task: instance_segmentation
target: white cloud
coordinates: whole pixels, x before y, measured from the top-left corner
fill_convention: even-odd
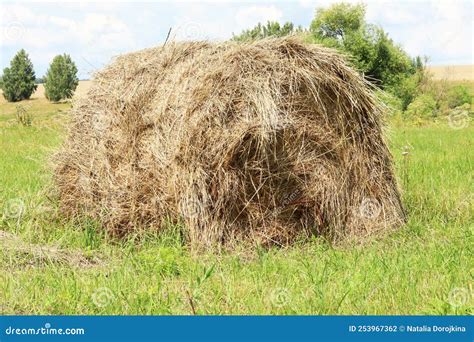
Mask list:
[[[44,3],[36,7],[32,6],[27,7],[18,5],[2,4],[0,8],[0,31],[1,67],[6,66],[14,53],[21,48],[25,48],[29,54],[35,66],[39,67],[38,74],[43,74],[51,60],[56,55],[62,53],[69,53],[77,60],[79,69],[83,71],[81,77],[87,76],[88,71],[102,67],[112,56],[136,49],[135,38],[130,26],[123,19],[107,13],[92,12],[86,8],[80,10],[77,6],[73,8],[49,8]]]
[[[21,21],[26,23],[29,22],[35,22],[38,17],[33,11],[33,10],[28,7],[21,5],[12,5],[0,4],[1,13],[0,14],[0,22],[3,24],[7,24],[12,21]]]
[[[406,3],[386,2],[378,3],[372,2],[368,3],[367,19],[382,26],[396,42],[400,43],[410,55],[428,55],[436,64],[447,63],[457,60],[473,63],[472,59],[473,19],[472,4],[468,2],[456,1],[439,1],[437,2],[420,2]]]
[[[115,47],[119,49],[123,47],[133,48],[133,35],[126,23],[113,16],[94,13],[90,13],[77,26],[76,36],[82,44],[87,46],[87,48],[95,50],[98,49],[114,49]]]
[[[283,14],[281,10],[275,6],[246,6],[248,7],[243,7],[238,10],[235,15],[235,20],[236,24],[235,31],[236,32],[253,27],[259,23],[265,23],[268,21],[278,21],[282,18]]]
[[[113,16],[100,13],[85,13],[82,17],[80,12],[73,19],[66,16],[50,15],[35,13],[28,7],[15,5],[1,5],[0,27],[1,33],[1,46],[23,46],[37,48],[48,48],[57,44],[73,45],[78,49],[100,50],[127,47],[132,47],[134,42],[133,35],[128,25],[123,21]]]
[[[19,5],[10,5],[0,4],[0,46],[12,46],[17,45],[19,41],[28,36],[30,29],[41,23],[42,17],[34,14],[34,13],[30,8]],[[35,43],[32,39],[31,43]]]
[[[434,14],[432,18],[427,41],[428,48],[441,54],[448,59],[452,59],[463,54],[466,55],[471,54],[472,60],[473,22],[472,4],[439,2],[434,4]]]
[[[210,22],[206,20],[202,20],[198,17],[194,18],[189,16],[181,16],[177,17],[174,17],[174,22],[172,26],[171,39],[174,40],[183,40],[187,41],[194,40],[209,40],[219,38],[221,38],[221,32],[219,29],[219,24],[216,22]]]
[[[405,3],[401,4],[396,2],[371,2],[367,5],[366,14],[366,18],[368,22],[373,23],[389,25],[415,25],[419,22],[420,15],[418,11],[420,7],[411,3]]]
[[[317,2],[313,0],[299,0],[298,2],[299,6],[305,8],[309,9],[313,9],[314,10],[317,6]]]

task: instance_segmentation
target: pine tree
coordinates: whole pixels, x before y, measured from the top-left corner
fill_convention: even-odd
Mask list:
[[[36,90],[37,86],[35,83],[35,74],[32,63],[29,58],[27,53],[22,48],[14,57],[10,63],[10,67],[4,68],[0,87],[3,91],[3,95],[8,102],[15,102],[30,98],[33,92]]]
[[[78,84],[77,71],[77,67],[69,55],[65,54],[63,55],[59,55],[54,58],[46,74],[44,88],[45,86],[45,95],[48,100],[55,102],[72,97]]]

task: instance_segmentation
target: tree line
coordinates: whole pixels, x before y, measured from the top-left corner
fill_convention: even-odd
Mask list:
[[[2,76],[0,80],[0,87],[6,100],[10,102],[17,102],[23,100],[29,99],[37,88],[38,79],[36,77],[32,62],[24,49],[21,49],[13,58],[10,63],[10,67],[4,68]],[[79,81],[77,75],[77,67],[68,54],[63,54],[54,57],[44,77],[41,81],[44,83],[45,97],[52,102],[57,102],[66,99],[72,98]]]
[[[451,85],[431,81],[426,69],[427,58],[417,56],[413,58],[389,37],[382,27],[366,22],[366,6],[362,4],[337,3],[328,7],[316,9],[314,18],[308,28],[296,27],[289,21],[282,25],[277,22],[260,23],[253,28],[245,30],[231,39],[238,41],[249,41],[271,37],[281,37],[293,34],[301,36],[307,43],[318,44],[336,49],[347,56],[349,63],[379,90],[378,94],[398,113],[420,116],[435,116],[439,113],[446,112],[454,108],[471,103],[473,95],[465,85]],[[54,102],[71,98],[78,84],[77,67],[68,54],[55,56],[44,78],[36,79],[32,64],[24,50],[20,50],[11,62],[10,67],[4,69],[0,82],[0,87],[6,100],[13,102],[28,99],[36,89],[39,80],[44,81],[45,97]]]
[[[417,56],[413,58],[399,45],[395,43],[382,27],[366,22],[366,6],[362,4],[351,4],[342,2],[334,4],[328,7],[316,9],[314,18],[308,28],[296,27],[290,21],[281,25],[277,22],[260,23],[253,28],[245,30],[231,39],[238,41],[251,41],[271,37],[280,37],[288,35],[300,35],[306,42],[317,44],[336,49],[347,56],[348,62],[379,90],[377,94],[398,114],[412,116],[436,116],[440,113],[445,113],[452,109],[469,104],[472,100],[472,96],[468,88],[464,85],[453,85],[441,82],[433,82],[426,68],[427,57]]]

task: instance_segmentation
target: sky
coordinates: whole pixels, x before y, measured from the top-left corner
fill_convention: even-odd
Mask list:
[[[0,66],[1,70],[9,65],[11,59],[19,49],[24,48],[32,60],[38,77],[44,75],[53,56],[67,52],[77,64],[80,79],[87,79],[97,70],[108,64],[112,57],[123,53],[163,44],[171,27],[171,38],[177,40],[225,40],[247,28],[269,20],[283,22],[289,21],[307,28],[314,16],[315,8],[327,6],[337,1],[313,1],[309,0],[277,1],[157,1],[140,2],[110,1],[97,2],[41,1],[17,2],[0,0]],[[399,44],[412,56],[429,56],[429,65],[474,64],[473,37],[474,25],[473,1],[386,1],[364,1],[367,7],[366,21],[382,26],[392,39]]]

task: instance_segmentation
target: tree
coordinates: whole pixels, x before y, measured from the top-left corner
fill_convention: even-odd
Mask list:
[[[0,87],[3,91],[3,95],[8,102],[15,102],[30,98],[33,92],[36,90],[37,86],[35,83],[35,73],[33,67],[33,65],[24,49],[21,49],[14,57],[10,63],[10,67],[5,68],[3,71],[3,75],[0,83]]]
[[[402,111],[406,111],[415,98],[422,93],[432,93],[437,102],[441,102],[441,98],[443,96],[438,89],[427,89],[431,88],[432,82],[430,82],[431,76],[426,70],[427,58],[423,59],[418,56],[412,60],[412,65],[415,72],[412,74],[402,78],[399,82],[388,89],[391,93],[400,99],[401,109]],[[446,91],[442,90],[443,94]]]
[[[337,3],[327,8],[318,8],[314,19],[311,24],[310,29],[314,41],[340,50],[350,55],[350,59],[354,66],[365,75],[368,79],[381,88],[389,88],[397,85],[409,75],[413,74],[416,70],[415,65],[422,60],[417,58],[414,63],[403,49],[392,41],[380,26],[366,24],[365,17],[366,9],[364,5],[358,4]]]
[[[365,21],[366,7],[362,4],[337,3],[329,7],[316,9],[315,17],[311,24],[308,32],[299,27],[295,29],[292,23],[288,22],[282,26],[276,22],[269,22],[265,25],[259,24],[252,29],[243,31],[240,35],[234,36],[232,40],[241,41],[255,40],[273,36],[279,37],[294,33],[301,33],[309,43],[316,43],[329,47],[337,49],[347,55],[350,63],[370,81],[381,89],[385,90],[398,97],[401,101],[401,106],[404,111],[415,97],[421,85],[425,83],[426,75],[425,64],[419,56],[413,59],[397,44],[387,34],[380,26],[369,24]]]
[[[78,84],[77,71],[77,67],[68,54],[55,56],[47,71],[47,72],[44,78],[45,95],[48,100],[55,102],[72,97]]]
[[[266,25],[263,25],[260,23],[252,29],[244,30],[241,34],[233,36],[233,40],[238,41],[248,41],[266,38],[267,37],[282,37],[291,34],[295,32],[301,31],[301,28],[297,28],[295,29],[293,23],[287,22],[282,26],[277,22],[268,21]]]
[[[310,31],[320,38],[327,38],[339,40],[343,40],[348,33],[353,33],[361,29],[365,23],[364,19],[365,15],[365,6],[361,4],[353,5],[345,3],[338,3],[326,9],[322,8],[316,9],[316,15],[310,26]]]

